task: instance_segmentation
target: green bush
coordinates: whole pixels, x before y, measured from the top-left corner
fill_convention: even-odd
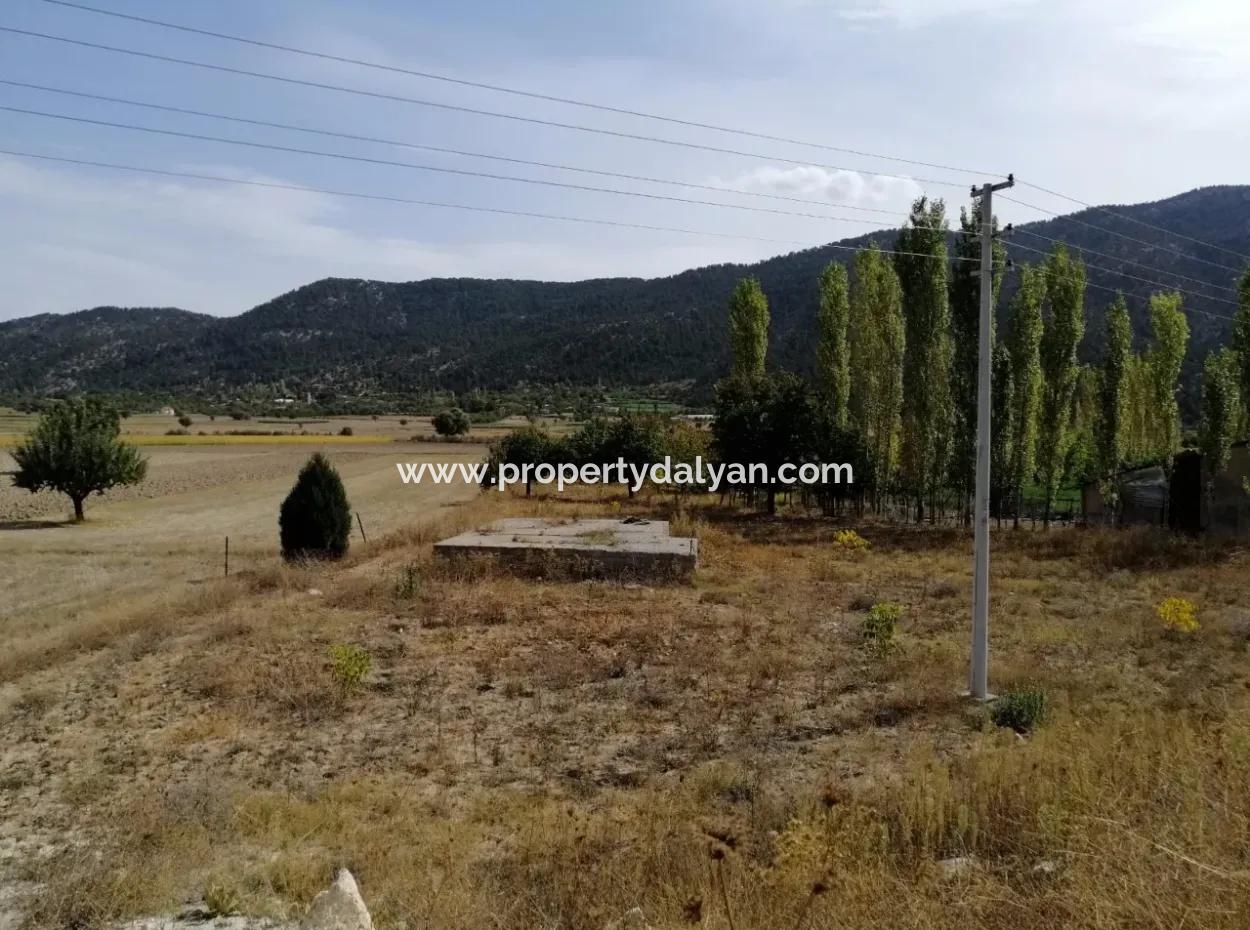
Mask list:
[[[1008,728],[1025,735],[1041,724],[1046,714],[1047,707],[1044,693],[1035,689],[1021,689],[1005,692],[994,701],[990,709],[990,718],[996,726]]]
[[[434,416],[432,422],[433,427],[439,435],[451,437],[463,435],[469,432],[471,425],[469,417],[463,410],[453,407]]]
[[[902,605],[891,602],[881,602],[873,605],[861,621],[860,626],[860,640],[863,647],[874,656],[882,657],[888,654],[896,648],[895,633],[903,612]]]
[[[300,472],[295,485],[281,505],[279,520],[282,552],[285,559],[292,560],[307,558],[339,558],[348,550],[351,527],[351,509],[340,477],[335,469],[321,453],[315,453]]]
[[[192,424],[192,418],[184,414],[178,417],[178,422],[181,426],[185,428],[189,428]]]
[[[351,436],[355,434],[352,428],[348,426],[345,426],[340,429],[339,434],[341,436]]]
[[[372,666],[372,658],[369,652],[361,646],[350,644],[337,644],[330,647],[328,651],[331,667],[331,673],[336,683],[345,696],[359,691]]]

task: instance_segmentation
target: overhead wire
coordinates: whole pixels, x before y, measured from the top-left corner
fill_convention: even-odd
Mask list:
[[[812,161],[728,148],[707,144],[563,122],[482,109],[390,93],[274,74],[116,46],[8,26],[0,26],[1,32],[43,39],[103,51],[241,76],[383,100],[450,111],[638,141],[807,167],[814,167],[837,172],[848,172],[871,176],[963,189],[966,183],[817,163]]]
[[[664,115],[586,100],[531,91],[494,83],[483,82],[308,49],[141,16],[67,0],[43,0],[49,4],[183,32],[307,57],[478,89],[684,126],[776,142],[809,147],[846,154],[948,171],[1001,177],[998,172],[990,172],[792,138],[736,127],[726,126]]]

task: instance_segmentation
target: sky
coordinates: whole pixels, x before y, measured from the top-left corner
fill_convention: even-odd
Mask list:
[[[0,79],[381,139],[797,198],[819,205],[677,187],[248,125],[0,84],[0,106],[377,159],[813,214],[796,216],[506,181],[138,132],[0,110],[0,149],[266,183],[685,230],[648,230],[151,175],[0,154],[0,320],[100,306],[171,306],[228,316],[329,275],[401,281],[457,276],[567,280],[620,275],[653,277],[720,262],[748,262],[898,224],[916,195],[944,197],[954,218],[972,185],[1008,174],[1090,202],[1133,204],[1212,184],[1250,182],[1245,156],[1250,138],[1250,5],[1241,0],[638,0],[622,2],[475,0],[265,0],[82,0],[93,6],[356,59],[853,150],[960,168],[948,170],[666,123],[258,48],[32,0],[5,0],[0,25],[383,94],[735,150],[737,154],[665,145],[241,76],[0,32]],[[1018,189],[1020,199],[1061,213],[1073,205],[1037,191]],[[999,218],[1017,223],[1044,217],[1035,210],[999,202]]]

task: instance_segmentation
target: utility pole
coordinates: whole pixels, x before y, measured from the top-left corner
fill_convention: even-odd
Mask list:
[[[1014,186],[1014,176],[1008,175],[1007,181],[972,189],[972,196],[980,198],[981,234],[979,344],[977,404],[977,426],[974,515],[975,537],[972,636],[969,693],[976,700],[988,700],[989,552],[989,516],[991,445],[991,377],[993,318],[993,221],[992,192]]]

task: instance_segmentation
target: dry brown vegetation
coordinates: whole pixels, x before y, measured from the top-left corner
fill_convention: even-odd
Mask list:
[[[665,587],[515,578],[487,571],[466,579],[432,563],[430,544],[444,534],[505,514],[662,513],[666,499],[501,500],[493,493],[333,567],[276,567],[205,587],[193,603],[123,618],[78,641],[5,643],[1,814],[7,835],[23,838],[20,876],[35,883],[30,918],[37,926],[86,925],[203,900],[219,911],[296,916],[339,864],[354,869],[380,928],[600,928],[637,906],[653,928],[1011,927],[1244,927],[1250,924],[1250,623],[1246,552],[1140,531],[999,532],[995,535],[992,685],[999,691],[1028,686],[1048,695],[1049,718],[1027,738],[989,724],[985,710],[957,696],[966,670],[970,540],[955,530],[856,524],[871,548],[856,552],[831,545],[842,524],[793,514],[773,519],[696,504],[679,518],[700,535],[702,564],[693,585]],[[885,600],[905,606],[896,648],[879,653],[863,648],[859,627],[868,607]],[[1164,633],[1152,607],[1168,595],[1193,600],[1202,626],[1192,637]],[[367,649],[371,666],[359,689],[335,670],[329,648],[350,643]]]

